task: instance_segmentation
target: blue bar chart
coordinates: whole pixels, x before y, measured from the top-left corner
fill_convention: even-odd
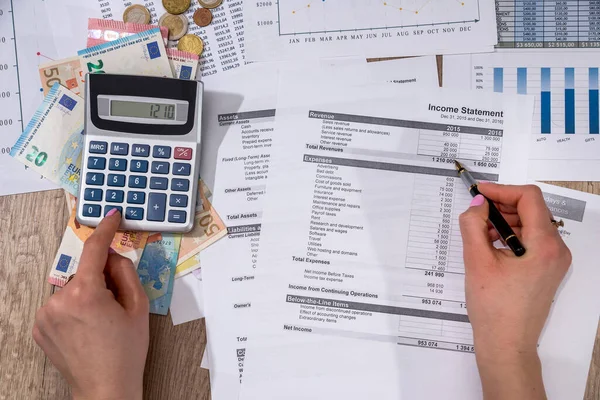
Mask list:
[[[535,117],[534,127],[538,128],[538,133],[547,134],[600,134],[600,128],[599,67],[510,67],[491,67],[487,75],[488,79],[479,79],[486,82],[487,89],[499,93],[507,93],[528,94],[536,96]]]

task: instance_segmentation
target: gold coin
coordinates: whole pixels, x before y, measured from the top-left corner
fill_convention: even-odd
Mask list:
[[[162,0],[163,7],[171,14],[178,15],[184,13],[189,8],[191,4],[191,0]]]
[[[151,15],[149,11],[143,6],[138,4],[134,4],[126,8],[123,14],[123,22],[129,22],[141,24],[149,24],[151,19]]]
[[[159,26],[163,26],[168,28],[169,34],[168,39],[172,41],[178,40],[187,33],[189,23],[187,18],[183,15],[174,15],[166,13],[160,17],[159,22]]]
[[[180,39],[177,46],[178,50],[185,51],[196,54],[199,56],[201,55],[204,49],[204,45],[202,40],[197,36],[193,34],[187,34]]]
[[[210,9],[213,9],[219,6],[223,3],[223,0],[198,0],[199,3],[202,7]]]

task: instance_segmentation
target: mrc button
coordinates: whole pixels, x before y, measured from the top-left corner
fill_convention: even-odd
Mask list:
[[[102,154],[106,154],[107,152],[107,142],[97,141],[91,141],[90,143],[89,152],[91,153]]]

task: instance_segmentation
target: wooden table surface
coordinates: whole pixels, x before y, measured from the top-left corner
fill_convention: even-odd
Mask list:
[[[0,197],[0,400],[17,399],[69,399],[69,387],[33,340],[31,334],[35,312],[53,294],[53,287],[46,282],[50,268],[59,245],[69,216],[63,190],[55,190],[43,192]],[[173,327],[170,316],[150,315],[150,345],[144,380],[144,399],[193,399],[204,400],[210,399],[209,375],[207,371],[199,367],[206,342],[204,319]],[[586,392],[585,400],[600,400],[600,338],[597,334]],[[585,182],[581,183],[548,182],[589,193],[600,194],[600,183]]]

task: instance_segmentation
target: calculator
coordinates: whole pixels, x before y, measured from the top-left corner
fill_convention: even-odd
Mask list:
[[[95,227],[111,209],[116,208],[122,213],[121,229],[144,231],[173,232],[189,232],[193,227],[199,177],[203,86],[201,82],[167,78],[105,74],[88,74],[86,80],[84,149],[82,158],[81,179],[76,218],[82,224]]]

